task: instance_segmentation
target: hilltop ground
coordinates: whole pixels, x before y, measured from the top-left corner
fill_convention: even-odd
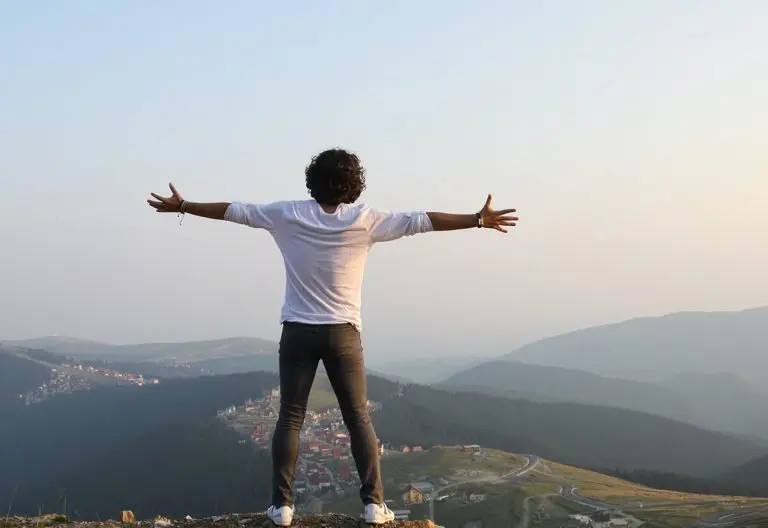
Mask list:
[[[169,526],[187,528],[198,528],[261,527],[270,528],[274,526],[263,514],[243,514],[222,516],[193,520],[159,520],[141,521],[130,524],[110,520],[101,522],[68,522],[66,517],[58,515],[30,518],[10,517],[6,519],[0,518],[0,528],[45,528],[55,526],[67,526],[73,528],[94,528],[98,527],[115,528],[123,528],[130,526],[145,528]],[[346,516],[334,514],[301,516],[296,518],[292,524],[292,528],[358,528],[366,525],[360,521]],[[429,521],[403,521],[388,524],[385,528],[435,528],[434,524]]]

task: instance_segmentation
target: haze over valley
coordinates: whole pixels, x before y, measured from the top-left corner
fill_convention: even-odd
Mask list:
[[[274,490],[272,443],[298,449],[293,484],[294,528],[360,528],[361,505],[369,522],[397,517],[387,528],[765,528],[768,524],[768,217],[765,213],[768,190],[768,4],[765,0],[394,2],[37,2],[0,2],[0,528],[246,528],[289,523],[291,497]],[[298,440],[296,434],[309,381],[305,350],[333,358],[315,374]],[[374,481],[379,458],[384,496],[361,497],[358,467]],[[335,391],[357,402],[342,416]],[[356,430],[369,440],[351,454]],[[316,347],[291,338],[308,330]],[[306,327],[319,321],[347,327]]]

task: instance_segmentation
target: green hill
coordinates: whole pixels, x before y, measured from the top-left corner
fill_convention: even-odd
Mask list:
[[[262,509],[270,500],[271,464],[268,452],[256,450],[252,444],[241,444],[239,436],[219,422],[209,419],[172,422],[116,444],[97,455],[88,457],[76,466],[54,475],[31,488],[21,487],[13,505],[14,511],[24,512],[49,511],[66,512],[72,519],[97,519],[112,516],[124,509],[132,510],[140,518],[150,518],[160,514],[180,518],[189,515],[196,517]]]
[[[766,455],[749,461],[732,470],[725,473],[724,477],[732,481],[762,488],[768,488],[768,455]]]

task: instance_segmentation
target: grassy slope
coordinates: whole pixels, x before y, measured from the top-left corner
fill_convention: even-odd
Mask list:
[[[563,478],[578,488],[578,492],[583,496],[615,504],[623,504],[641,502],[647,503],[660,502],[721,501],[750,500],[762,500],[747,498],[697,494],[655,489],[591,471],[552,462],[546,462],[553,476]]]
[[[764,499],[703,495],[653,489],[599,473],[553,462],[542,460],[536,470],[516,481],[501,484],[484,482],[470,483],[452,488],[446,492],[456,496],[467,490],[488,494],[488,500],[481,504],[465,505],[455,500],[435,504],[436,520],[448,528],[459,527],[470,521],[482,519],[486,526],[504,526],[512,522],[517,525],[525,497],[532,497],[528,508],[532,511],[540,506],[551,519],[562,519],[573,513],[587,512],[592,510],[557,495],[560,486],[574,485],[582,496],[628,507],[636,517],[653,522],[654,526],[680,526],[709,513],[747,505],[768,504]],[[421,480],[432,480],[442,477],[450,481],[461,481],[485,474],[503,475],[524,462],[521,456],[491,449],[487,462],[473,462],[472,456],[455,449],[435,449],[424,453],[387,455],[381,460],[387,498],[394,501],[393,508],[411,508],[413,518],[423,518],[427,511],[426,505],[405,506],[399,501],[403,486],[409,482]],[[360,510],[359,499],[353,495],[327,505],[328,510],[354,514]],[[647,504],[665,502],[682,503],[674,506],[636,508],[638,501]]]

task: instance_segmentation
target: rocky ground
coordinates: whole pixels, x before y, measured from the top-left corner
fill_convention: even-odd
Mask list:
[[[257,528],[271,528],[275,526],[262,514],[242,514],[211,517],[203,519],[191,519],[171,520],[162,518],[146,521],[123,522],[119,520],[107,520],[99,522],[87,522],[70,520],[62,515],[50,515],[38,517],[0,517],[0,528],[46,528],[54,526],[66,526],[70,528],[95,528],[99,527],[116,528],[227,528],[233,527],[242,528],[252,527]],[[334,514],[296,516],[291,528],[366,528],[370,526],[357,519],[342,515]],[[430,521],[401,521],[379,526],[383,528],[439,528]]]

